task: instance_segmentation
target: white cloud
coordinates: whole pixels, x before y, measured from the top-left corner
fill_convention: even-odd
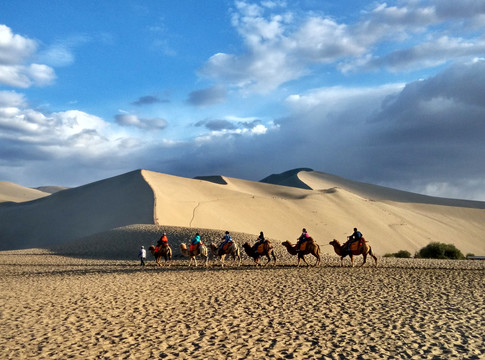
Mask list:
[[[292,13],[290,9],[274,3],[264,6],[243,1],[237,1],[232,23],[244,42],[245,47],[241,54],[219,53],[212,55],[199,71],[201,75],[248,93],[267,93],[290,81],[298,79],[309,74],[323,64],[328,64],[344,72],[363,70],[385,70],[390,71],[413,70],[419,67],[435,67],[448,62],[483,55],[484,49],[483,35],[467,31],[466,18],[459,18],[448,9],[454,6],[448,1],[422,3],[414,1],[402,1],[399,5],[377,4],[371,11],[362,13],[362,17],[352,24],[340,23],[331,18],[310,13],[305,15]],[[470,19],[476,19],[485,14],[483,6],[469,0],[469,4],[477,12],[461,11],[462,15]],[[449,27],[463,36],[450,36]],[[441,27],[445,22],[453,24],[446,27]]]
[[[37,49],[37,45],[35,41],[17,34],[13,34],[10,28],[5,25],[0,25],[0,65],[14,65],[22,63],[28,59]]]
[[[34,64],[26,65],[29,59],[38,47],[34,41],[12,33],[11,29],[4,25],[0,25],[0,84],[3,84],[14,87],[26,88],[32,86],[43,86],[51,84],[55,78],[54,70],[49,66],[41,64]]]
[[[26,102],[25,97],[23,94],[18,93],[14,91],[0,91],[0,107],[22,107],[26,106]]]

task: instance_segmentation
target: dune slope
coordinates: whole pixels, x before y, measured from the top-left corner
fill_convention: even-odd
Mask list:
[[[141,171],[134,171],[129,173],[75,188],[65,190],[37,200],[8,206],[0,204],[0,250],[37,247],[45,247],[110,229],[131,224],[153,224],[153,192],[141,175]]]

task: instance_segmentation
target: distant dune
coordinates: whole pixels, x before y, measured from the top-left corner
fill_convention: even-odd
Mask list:
[[[413,253],[432,241],[453,243],[464,253],[485,254],[485,202],[435,198],[357,182],[303,168],[268,177],[260,183],[222,176],[215,176],[190,179],[144,170],[139,170],[72,189],[67,189],[33,201],[15,204],[0,204],[0,249],[56,247],[68,253],[72,247],[77,249],[86,248],[86,243],[96,244],[98,254],[103,251],[98,246],[112,248],[124,243],[123,250],[119,249],[116,258],[132,257],[141,240],[146,244],[151,238],[155,241],[164,227],[170,227],[171,236],[179,242],[187,240],[199,229],[210,229],[213,238],[227,230],[238,234],[240,241],[255,241],[261,230],[279,246],[283,240],[295,241],[304,226],[321,246],[324,253],[334,253],[327,243],[334,238],[344,242],[354,227],[359,227],[378,255],[405,249]],[[95,245],[87,246],[94,251]]]
[[[312,188],[310,186],[300,179],[299,174],[303,172],[313,172],[313,170],[309,168],[299,168],[284,172],[280,174],[273,174],[259,181],[261,182],[270,184],[287,186],[294,187],[311,190]]]
[[[50,195],[50,193],[43,191],[39,189],[34,189],[21,186],[13,183],[0,181],[0,204],[4,202],[13,202],[18,203],[38,199]]]

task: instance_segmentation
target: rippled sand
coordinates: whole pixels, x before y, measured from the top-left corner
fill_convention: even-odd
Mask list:
[[[157,268],[151,257],[144,269],[135,261],[89,260],[57,256],[41,250],[26,251],[0,252],[0,359],[243,359],[251,358],[340,359],[402,358],[407,359],[477,359],[485,357],[484,296],[485,270],[484,261],[438,261],[406,260],[381,258],[381,267],[339,268],[337,257],[325,257],[320,268],[296,268],[291,260],[276,267],[256,268],[246,259],[243,266],[223,268],[216,262],[209,268],[187,268],[187,261],[177,260],[174,266]]]

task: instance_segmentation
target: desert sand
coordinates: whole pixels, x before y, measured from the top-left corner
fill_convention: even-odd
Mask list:
[[[321,267],[294,267],[294,259],[283,259],[277,267],[257,268],[246,258],[242,266],[222,268],[215,262],[208,268],[188,268],[186,260],[176,260],[171,267],[156,267],[150,255],[146,267],[139,266],[138,260],[95,260],[60,256],[41,249],[0,252],[0,359],[257,359],[479,359],[485,357],[485,307],[483,293],[485,268],[483,261],[467,261],[400,259],[379,258],[380,267],[366,266],[362,268],[339,267],[337,256],[325,256]]]

